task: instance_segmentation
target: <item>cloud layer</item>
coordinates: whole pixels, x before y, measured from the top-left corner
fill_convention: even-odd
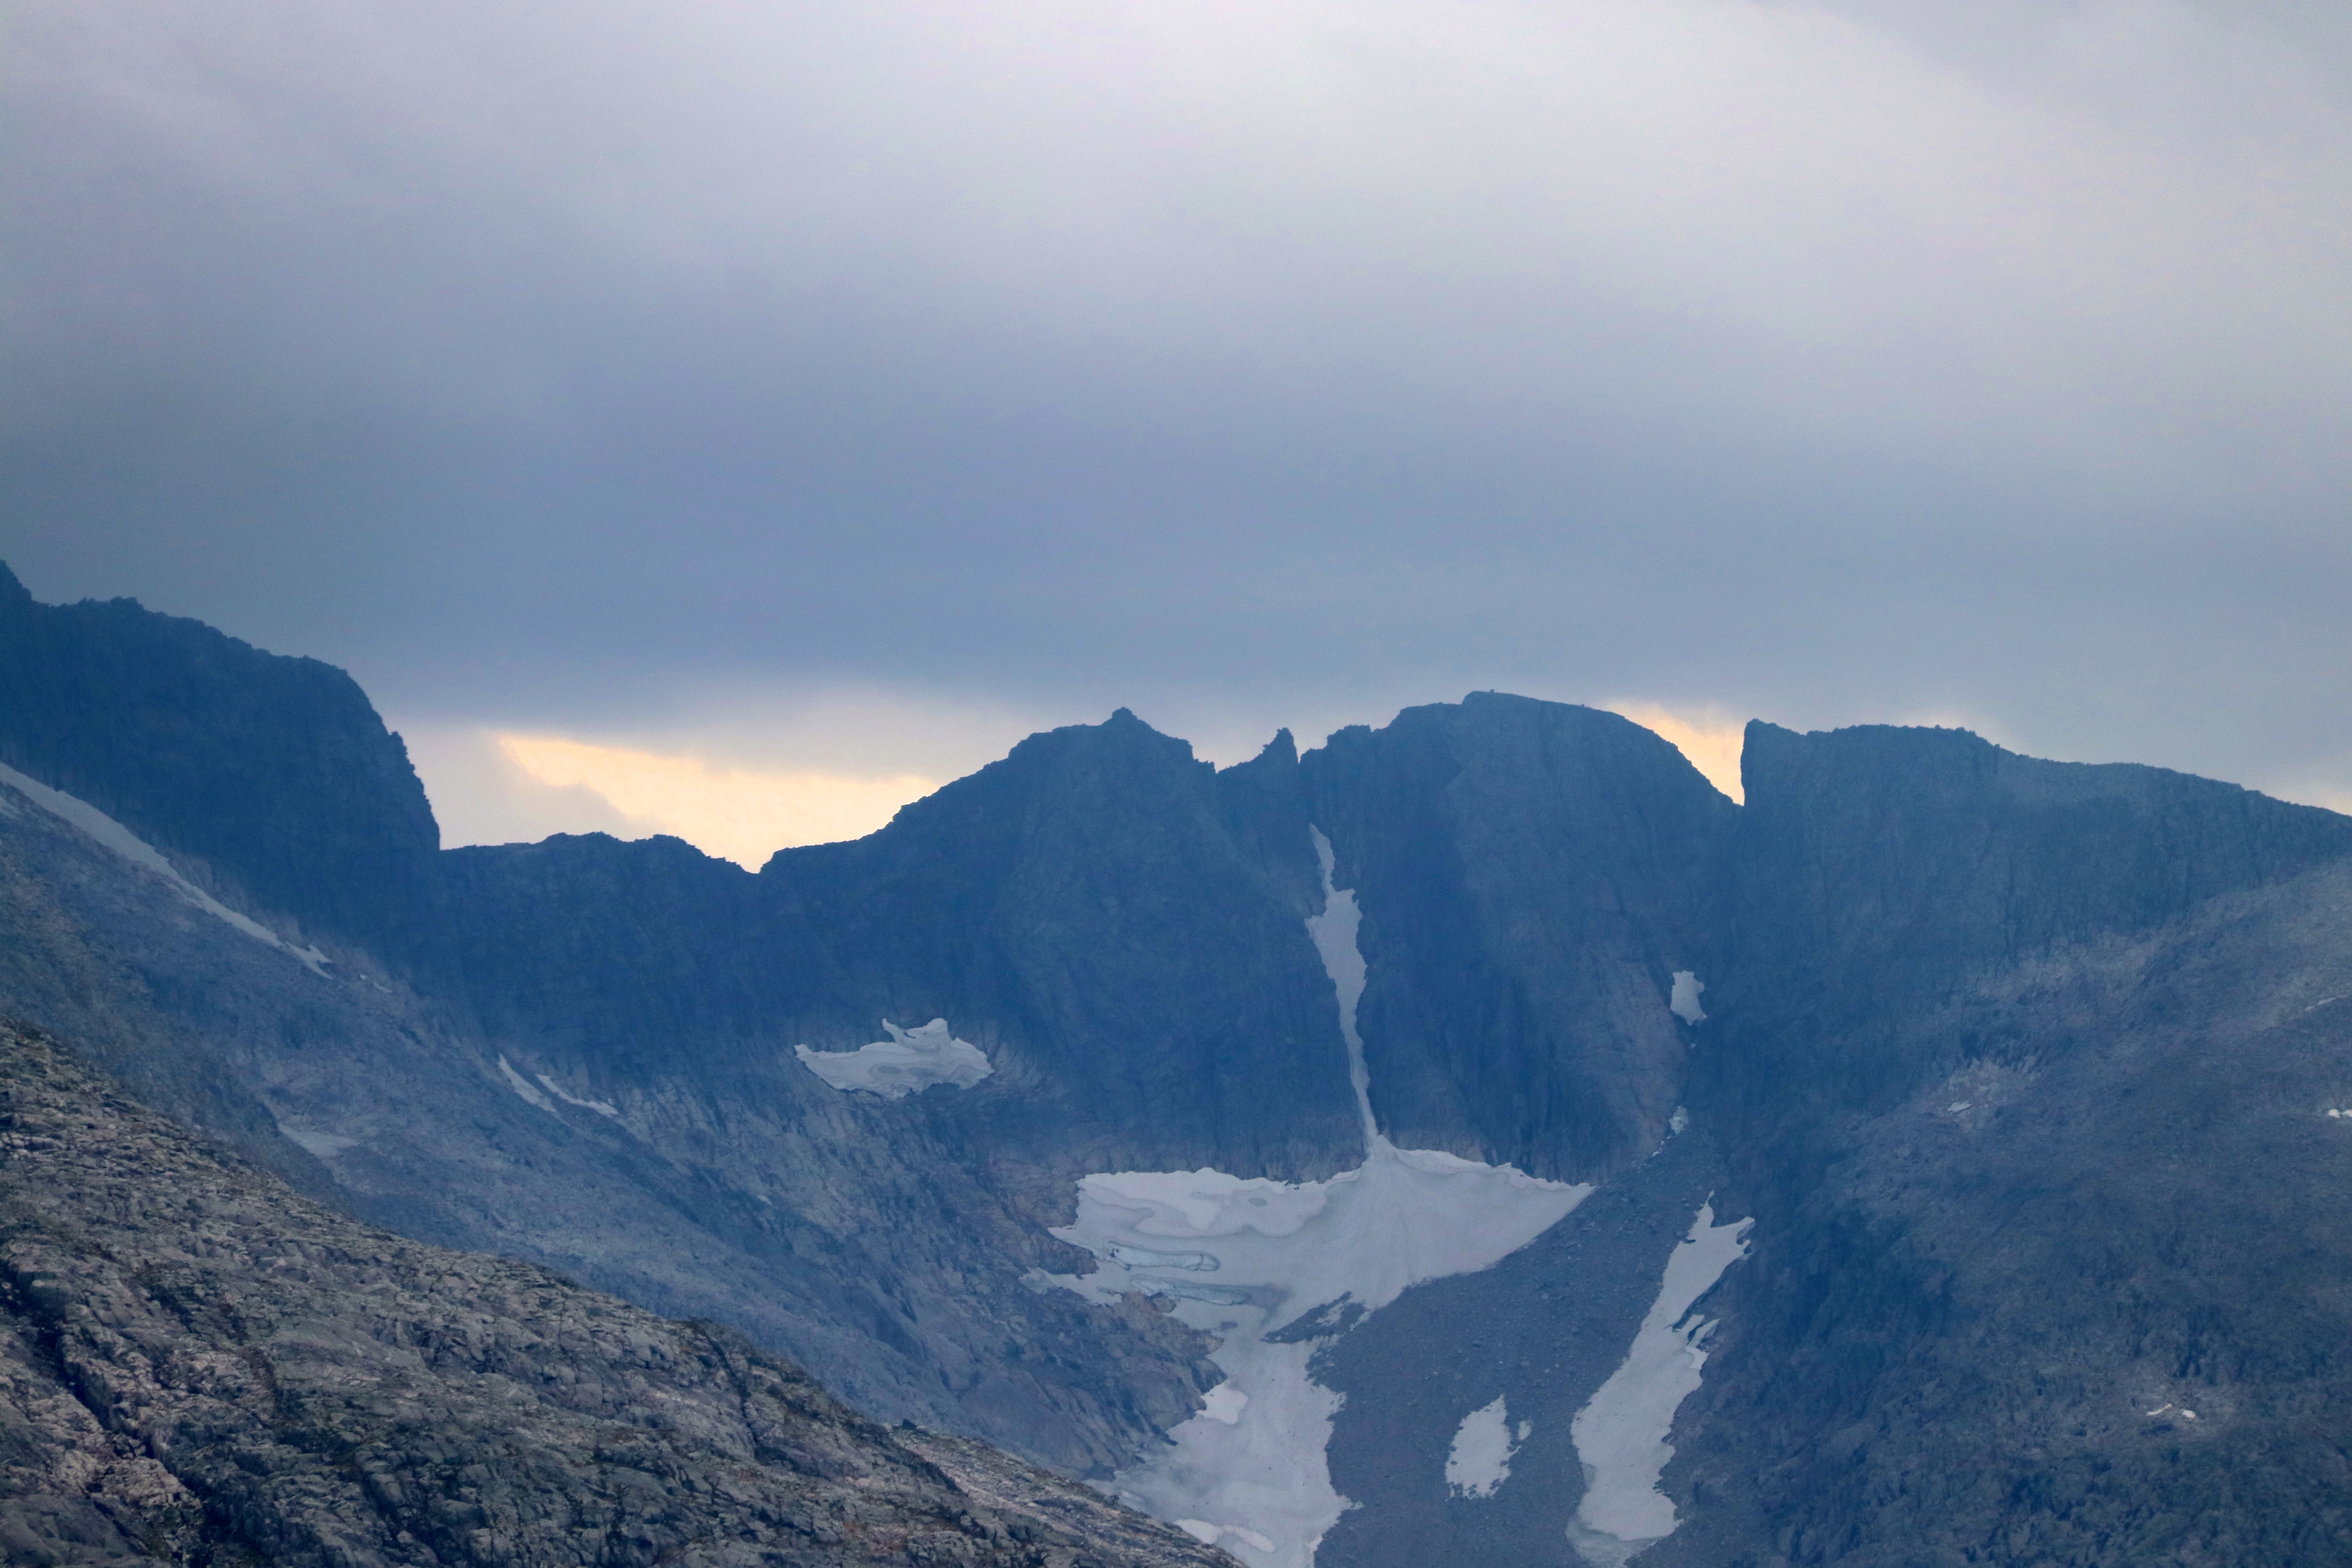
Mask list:
[[[1796,724],[1953,715],[2057,755],[2135,756],[2314,793],[2352,784],[2340,605],[2352,579],[2352,69],[2345,29],[2293,6],[2005,0],[1949,25],[1944,5],[1649,0],[782,5],[308,0],[19,0],[7,22],[0,310],[0,547],[44,596],[122,593],[353,667],[403,719],[604,738],[743,689],[796,701],[852,687],[1066,721],[1126,703],[1223,753],[1286,721],[1306,733],[1479,686],[1759,713]]]

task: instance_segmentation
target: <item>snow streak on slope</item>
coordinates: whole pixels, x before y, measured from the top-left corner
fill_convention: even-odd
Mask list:
[[[1689,1233],[1668,1259],[1660,1290],[1624,1361],[1574,1418],[1570,1433],[1589,1482],[1569,1534],[1581,1554],[1602,1568],[1615,1568],[1641,1548],[1672,1532],[1678,1523],[1673,1502],[1658,1490],[1658,1480],[1675,1448],[1668,1439],[1676,1409],[1699,1385],[1706,1353],[1702,1347],[1716,1321],[1687,1315],[1691,1307],[1748,1248],[1744,1237],[1752,1219],[1715,1226],[1712,1203],[1700,1206]]]
[[[1307,1364],[1319,1341],[1339,1335],[1417,1282],[1487,1268],[1558,1222],[1591,1191],[1437,1152],[1399,1150],[1380,1134],[1371,1116],[1362,1047],[1354,1019],[1366,973],[1354,940],[1359,915],[1352,895],[1332,885],[1334,860],[1328,840],[1315,833],[1327,904],[1307,925],[1334,984],[1368,1150],[1362,1165],[1325,1181],[1288,1184],[1216,1172],[1102,1173],[1080,1181],[1076,1223],[1053,1233],[1092,1251],[1102,1265],[1093,1275],[1043,1277],[1107,1304],[1131,1291],[1167,1299],[1179,1320],[1220,1337],[1213,1359],[1227,1375],[1213,1406],[1173,1430],[1174,1447],[1115,1478],[1120,1496],[1258,1568],[1305,1568],[1348,1502],[1332,1489],[1325,1456],[1339,1396],[1312,1382]]]
[[[1334,887],[1335,853],[1326,835],[1310,826],[1310,834],[1319,865],[1325,897],[1325,909],[1305,923],[1336,991],[1342,1033],[1347,1046],[1350,1081],[1357,1101],[1368,1152],[1380,1141],[1369,1096],[1369,1073],[1356,1017],[1367,978],[1367,967],[1357,942],[1361,915],[1353,891]]]
[[[618,1109],[607,1102],[578,1098],[564,1090],[548,1074],[536,1074],[538,1086],[544,1086],[545,1094],[520,1071],[501,1054],[497,1058],[499,1070],[519,1097],[561,1120],[561,1114],[548,1096],[579,1108],[591,1110],[608,1118],[618,1119]]]
[[[296,948],[266,927],[222,903],[194,885],[161,853],[109,816],[79,798],[44,784],[0,763],[0,784],[5,784],[123,859],[163,879],[181,897],[252,939],[288,953],[314,972],[323,974],[326,956],[314,947]]]

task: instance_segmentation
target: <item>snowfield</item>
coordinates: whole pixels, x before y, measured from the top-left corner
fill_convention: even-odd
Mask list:
[[[1522,1422],[1515,1437],[1511,1428],[1505,1397],[1498,1394],[1491,1403],[1464,1416],[1451,1446],[1444,1474],[1450,1491],[1456,1496],[1483,1499],[1492,1496],[1509,1477],[1511,1459],[1532,1431],[1532,1424]]]

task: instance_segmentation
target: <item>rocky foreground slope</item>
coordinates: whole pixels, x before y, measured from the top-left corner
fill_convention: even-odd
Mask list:
[[[1178,1532],[972,1443],[887,1430],[851,1413],[797,1370],[712,1325],[668,1321],[529,1265],[413,1244],[323,1208],[123,1096],[27,1029],[0,1025],[0,1556],[11,1563],[502,1564],[954,1564],[978,1568],[1169,1568],[1231,1562]]]

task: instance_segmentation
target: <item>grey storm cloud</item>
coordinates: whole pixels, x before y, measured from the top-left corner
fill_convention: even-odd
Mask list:
[[[2263,782],[2352,777],[2343,606],[2352,559],[2352,38],[2331,7],[2228,4],[1792,5],[1699,0],[621,4],[606,0],[19,0],[7,11],[0,174],[0,549],[44,597],[122,594],[344,664],[410,712],[596,716],[730,681],[889,685],[1055,710],[1358,717],[1474,686],[1719,704],[1801,724],[1949,712],[2056,755],[2131,756]]]

